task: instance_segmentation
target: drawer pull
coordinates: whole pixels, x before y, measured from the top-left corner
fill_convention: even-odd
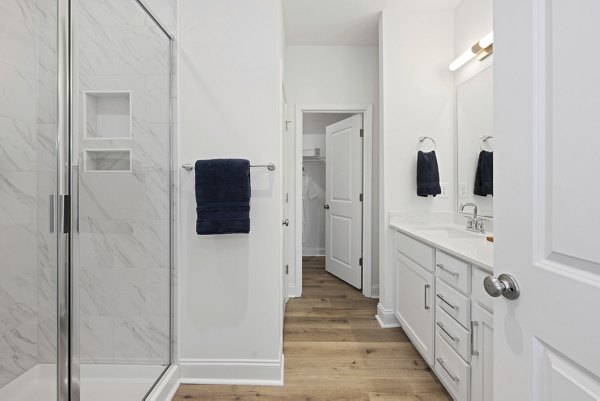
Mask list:
[[[442,301],[449,306],[454,310],[456,311],[460,308],[456,305],[454,305],[447,300],[445,298],[442,294],[437,294],[437,297]]]
[[[444,265],[440,263],[441,264],[436,264],[437,267],[441,269],[454,276],[458,277],[461,274],[453,271],[448,269],[449,268],[444,267]]]
[[[425,284],[424,289],[424,309],[426,310],[430,309],[430,306],[428,304],[428,290],[430,287],[430,285],[429,284]]]
[[[437,358],[437,360],[440,365],[451,379],[456,382],[460,381],[460,378],[450,372],[445,365],[445,361],[441,358]]]
[[[441,322],[437,322],[438,327],[450,338],[455,342],[459,342],[460,340],[459,338],[451,334],[445,327]]]
[[[475,349],[476,340],[477,340],[475,332],[475,328],[479,326],[479,322],[471,321],[471,355],[473,356],[477,356],[479,355],[479,351]]]

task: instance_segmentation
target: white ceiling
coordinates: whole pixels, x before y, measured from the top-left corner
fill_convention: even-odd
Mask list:
[[[358,46],[373,46],[378,44],[378,21],[379,13],[385,8],[386,4],[393,4],[410,9],[453,9],[462,0],[283,0],[283,9],[286,39],[286,45],[335,45]]]

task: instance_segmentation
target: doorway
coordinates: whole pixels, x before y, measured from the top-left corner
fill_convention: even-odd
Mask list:
[[[297,106],[296,119],[296,214],[295,250],[296,256],[296,296],[302,296],[303,257],[320,259],[328,272],[362,291],[364,296],[371,297],[371,192],[372,106],[355,106],[333,105],[329,106]]]

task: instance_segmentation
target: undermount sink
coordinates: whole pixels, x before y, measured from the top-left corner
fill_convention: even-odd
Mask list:
[[[479,239],[484,238],[484,235],[477,233],[468,231],[464,228],[460,228],[451,226],[431,226],[429,227],[417,227],[421,231],[425,231],[431,234],[445,238],[460,239]]]

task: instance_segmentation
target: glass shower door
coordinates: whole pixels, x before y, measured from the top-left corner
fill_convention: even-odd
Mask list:
[[[171,337],[171,111],[171,40],[136,0],[73,0],[73,108],[73,161],[78,177],[72,183],[75,200],[77,231],[73,239],[74,324],[75,332],[74,361],[80,368],[81,400],[141,400],[170,363]]]
[[[0,1],[0,400],[57,400],[57,302],[58,298],[57,281],[59,267],[57,251],[59,232],[56,222],[58,185],[57,178],[58,94],[58,0],[32,0],[28,1]]]

